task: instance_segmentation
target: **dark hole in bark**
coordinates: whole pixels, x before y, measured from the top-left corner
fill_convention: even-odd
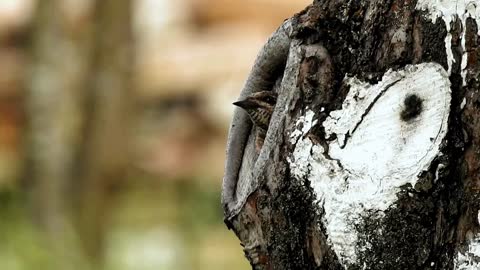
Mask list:
[[[405,98],[404,103],[404,108],[401,113],[401,119],[404,121],[408,121],[413,119],[417,117],[422,112],[423,106],[423,102],[421,98],[414,94],[410,94]]]

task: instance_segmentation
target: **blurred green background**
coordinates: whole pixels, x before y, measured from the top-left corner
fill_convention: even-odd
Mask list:
[[[236,237],[224,227],[220,198],[226,136],[233,108],[231,104],[237,97],[257,52],[271,32],[287,18],[304,8],[310,1],[300,0],[0,0],[0,270],[61,269],[164,270],[227,269],[250,269]]]

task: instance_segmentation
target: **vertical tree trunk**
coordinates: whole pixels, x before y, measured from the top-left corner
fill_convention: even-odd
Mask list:
[[[108,225],[109,209],[112,197],[113,188],[125,180],[130,159],[129,152],[132,110],[131,74],[133,67],[132,27],[131,22],[132,2],[128,0],[102,0],[96,2],[94,6],[95,29],[94,34],[93,59],[89,74],[90,82],[87,97],[86,125],[84,131],[84,140],[80,155],[79,181],[76,187],[79,216],[79,227],[88,255],[96,261],[102,260],[104,233]]]
[[[97,264],[102,264],[104,232],[108,225],[109,204],[111,187],[125,178],[129,159],[129,129],[132,100],[131,83],[131,72],[133,64],[131,12],[131,0],[111,0],[94,1],[86,5],[82,14],[72,22],[71,11],[64,1],[56,0],[38,1],[33,34],[31,73],[28,83],[27,102],[28,133],[27,140],[26,186],[31,186],[31,203],[36,220],[48,234],[51,243],[57,247],[56,252],[75,254],[83,243],[84,253]],[[62,269],[80,267],[68,257],[60,255],[69,265],[63,265]],[[78,234],[79,243],[72,237],[74,229]]]
[[[59,254],[59,263],[63,269],[71,269],[75,263],[72,259],[64,256],[69,251],[73,254],[78,250],[72,236],[73,232],[69,217],[69,208],[67,192],[76,164],[76,152],[81,140],[81,132],[83,117],[83,102],[90,56],[90,47],[89,24],[73,27],[64,11],[63,1],[51,0],[37,2],[33,23],[30,70],[26,85],[26,108],[27,128],[26,141],[25,186],[29,188],[31,210],[35,220],[45,232],[52,247],[53,254]]]
[[[223,192],[226,224],[238,235],[253,269],[480,269],[479,195],[480,171],[480,107],[479,62],[480,6],[478,1],[426,1],[380,0],[376,1],[318,0],[303,11],[285,22],[262,49],[241,95],[241,99],[253,92],[267,89],[278,92],[278,99],[263,147],[258,153],[254,146],[255,136],[245,112],[236,111],[230,132]]]

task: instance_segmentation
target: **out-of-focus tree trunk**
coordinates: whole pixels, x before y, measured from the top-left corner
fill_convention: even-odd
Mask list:
[[[423,1],[383,0],[373,1],[317,0],[304,11],[285,22],[263,48],[241,95],[241,100],[253,91],[270,90],[278,92],[278,99],[264,143],[260,151],[255,149],[255,136],[243,111],[237,110],[231,128],[223,190],[226,223],[238,236],[253,269],[382,269],[480,269],[480,194],[480,61],[480,8],[477,1]]]
[[[93,59],[89,72],[89,86],[87,94],[86,121],[83,146],[80,155],[79,185],[77,203],[79,214],[79,227],[84,244],[89,256],[95,259],[102,259],[104,232],[108,225],[109,206],[113,189],[125,179],[130,161],[129,146],[131,130],[132,104],[131,77],[133,65],[132,36],[131,20],[132,2],[128,0],[102,0],[96,2],[94,6],[94,36]]]
[[[26,88],[26,107],[27,127],[25,155],[27,159],[25,166],[24,184],[29,188],[31,208],[33,212],[34,219],[46,233],[49,240],[54,247],[54,251],[64,255],[67,249],[75,250],[71,235],[72,231],[69,220],[69,207],[67,189],[76,166],[76,153],[81,141],[81,134],[84,110],[84,91],[90,66],[90,29],[88,24],[78,26],[70,24],[63,8],[63,1],[57,0],[38,0],[33,20],[31,58]],[[70,260],[63,257],[58,261]]]
[[[112,186],[125,178],[129,160],[129,121],[132,103],[131,86],[132,53],[131,0],[109,0],[93,1],[74,22],[65,1],[57,0],[38,0],[33,26],[30,75],[27,84],[27,114],[28,128],[26,138],[25,186],[30,187],[30,200],[35,221],[48,233],[49,238],[59,252],[75,253],[74,249],[80,245],[88,257],[96,264],[102,264],[104,234],[108,221],[110,193]],[[79,243],[74,241],[74,237],[67,237],[67,232],[72,234],[77,231]]]

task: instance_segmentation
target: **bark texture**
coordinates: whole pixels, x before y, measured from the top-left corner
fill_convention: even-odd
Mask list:
[[[253,269],[478,269],[479,258],[475,251],[479,236],[478,226],[480,167],[480,103],[478,18],[465,11],[470,8],[476,10],[477,3],[457,11],[451,19],[432,20],[432,9],[426,10],[419,1],[388,0],[368,1],[342,1],[319,0],[286,22],[288,26],[289,53],[284,61],[273,60],[278,64],[284,62],[283,71],[272,90],[279,94],[277,103],[263,148],[256,154],[250,125],[243,122],[241,132],[231,129],[230,137],[241,136],[247,142],[243,150],[235,149],[237,156],[228,151],[226,175],[223,189],[226,224],[239,238]],[[418,68],[433,65],[440,75],[448,79],[445,85],[451,92],[445,105],[448,126],[443,137],[439,138],[439,154],[410,182],[395,188],[395,201],[381,211],[365,210],[353,224],[348,224],[355,232],[354,245],[355,259],[348,258],[337,245],[329,227],[328,217],[332,215],[327,208],[325,197],[316,186],[321,179],[315,178],[315,167],[311,167],[315,146],[323,150],[320,156],[328,162],[338,161],[339,169],[346,169],[331,153],[332,142],[342,137],[328,128],[334,112],[344,109],[354,86],[346,80],[353,77],[365,87],[379,85],[396,72],[405,76],[384,87],[382,91],[394,91],[397,83],[408,83],[409,70]],[[406,122],[424,109],[411,98],[403,106],[415,109],[402,111],[397,120]],[[343,148],[361,128],[361,124],[375,108],[368,107],[356,126],[345,134]],[[306,139],[313,145],[306,159],[295,159],[295,153]],[[257,65],[250,76],[271,80],[256,71]],[[231,171],[233,161],[240,162],[240,171]],[[303,164],[307,173],[301,175],[296,172]],[[265,47],[275,48],[274,37]],[[360,186],[358,194],[364,192]]]

